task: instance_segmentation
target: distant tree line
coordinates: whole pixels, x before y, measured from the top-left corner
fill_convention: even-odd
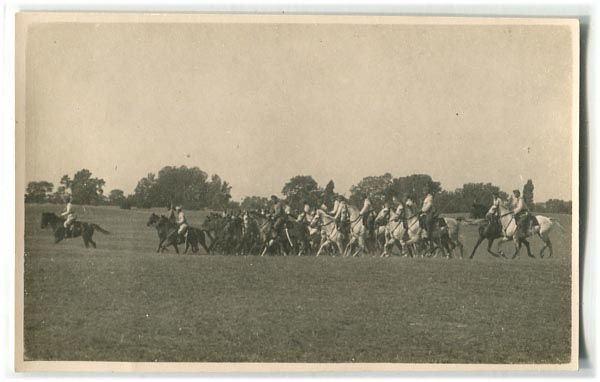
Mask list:
[[[196,167],[189,168],[185,166],[177,167],[168,166],[161,169],[157,175],[151,173],[139,180],[133,194],[127,195],[123,190],[114,189],[104,196],[104,180],[93,176],[89,170],[83,169],[75,173],[72,179],[66,174],[61,179],[59,187],[54,192],[54,185],[47,181],[30,182],[26,188],[25,203],[64,203],[67,196],[71,196],[74,204],[95,205],[115,205],[125,209],[129,209],[134,206],[138,208],[165,207],[172,205],[182,205],[187,209],[200,209],[204,208],[219,209],[227,208],[231,202],[231,186],[216,174],[210,176],[205,172]]]
[[[170,205],[181,205],[188,209],[211,209],[216,210],[233,209],[256,210],[270,208],[270,199],[265,196],[247,196],[239,203],[231,201],[231,186],[216,174],[210,176],[197,167],[181,167],[165,166],[157,174],[151,173],[139,180],[132,194],[126,195],[123,190],[114,189],[104,196],[103,188],[105,184],[104,180],[93,176],[89,170],[83,169],[75,173],[72,178],[65,174],[61,179],[60,185],[55,191],[53,184],[47,181],[30,182],[27,187],[25,198],[26,203],[64,203],[66,196],[71,195],[75,204],[104,205],[115,205],[127,209],[134,207],[139,208],[166,207]],[[420,174],[396,177],[386,173],[379,176],[367,176],[351,187],[348,199],[353,205],[360,206],[362,194],[369,194],[373,205],[378,211],[386,201],[391,201],[394,196],[402,199],[411,194],[420,204],[425,195],[425,189],[429,187],[437,191],[435,206],[440,213],[461,213],[470,212],[472,217],[483,217],[492,203],[492,195],[497,192],[505,200],[510,201],[510,195],[491,183],[468,183],[452,191],[442,189],[440,182],[433,180],[430,175]],[[311,175],[297,175],[285,183],[281,191],[285,202],[295,210],[301,210],[303,202],[307,201],[314,206],[324,204],[331,208],[336,195],[334,180],[330,180],[323,188]],[[571,213],[571,201],[551,199],[543,203],[534,203],[534,186],[532,180],[528,180],[521,190],[526,203],[534,212],[559,213]]]

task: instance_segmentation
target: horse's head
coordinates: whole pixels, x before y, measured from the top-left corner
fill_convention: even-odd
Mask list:
[[[378,225],[386,225],[389,220],[390,209],[387,207],[382,208],[375,218],[375,223]]]
[[[317,228],[322,222],[321,212],[319,211],[317,211],[313,216],[311,220],[310,221],[310,227],[313,228]]]
[[[49,212],[44,212],[43,214],[42,212],[41,224],[41,228],[43,229],[47,227],[50,222],[54,220],[56,217],[57,216],[53,213]]]
[[[155,225],[159,220],[160,219],[158,215],[154,213],[152,213],[149,218],[147,222],[147,227]]]
[[[495,216],[498,212],[499,214],[498,207],[498,206],[494,204],[495,205],[492,205],[486,214],[486,217],[490,218],[488,217]]]

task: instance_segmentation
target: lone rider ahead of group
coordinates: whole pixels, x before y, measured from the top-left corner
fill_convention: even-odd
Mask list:
[[[66,196],[66,206],[65,210],[60,215],[67,218],[64,223],[64,238],[71,237],[73,233],[73,228],[76,217],[75,211],[72,204],[72,200],[70,196]]]

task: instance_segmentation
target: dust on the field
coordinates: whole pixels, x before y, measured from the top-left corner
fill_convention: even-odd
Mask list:
[[[491,258],[481,246],[473,260],[445,259],[310,257],[248,257],[156,254],[156,230],[145,226],[150,210],[128,211],[105,207],[89,207],[79,213],[80,220],[92,221],[111,231],[111,235],[94,234],[99,249],[85,249],[80,238],[54,245],[50,232],[39,229],[41,211],[58,211],[60,207],[27,205],[26,209],[25,304],[25,347],[27,360],[167,361],[356,362],[561,363],[570,361],[571,315],[571,270],[570,233],[552,232],[555,253],[552,259],[528,259],[524,250],[515,261]],[[462,225],[466,257],[476,241],[476,227]],[[192,211],[188,216],[192,225],[200,226],[204,214]],[[555,216],[568,231],[571,216]],[[541,247],[539,239],[532,239],[535,256]]]

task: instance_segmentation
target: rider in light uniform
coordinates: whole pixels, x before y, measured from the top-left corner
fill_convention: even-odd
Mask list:
[[[366,193],[361,195],[361,197],[363,200],[363,206],[359,213],[359,214],[362,218],[362,221],[363,225],[367,231],[369,237],[373,236],[372,235],[373,228],[369,223],[369,217],[373,210],[372,205],[369,198],[367,194]]]
[[[492,195],[493,201],[492,200],[492,205],[494,208],[494,213],[487,213],[486,216],[487,219],[490,220],[495,217],[499,217],[500,215],[500,206],[504,206],[504,202],[500,197],[498,192],[494,192]]]
[[[175,221],[178,226],[178,229],[176,233],[178,241],[179,242],[182,238],[185,239],[185,240],[187,244],[187,231],[189,227],[184,213],[181,206],[177,206],[175,209]]]
[[[338,202],[334,217],[335,218],[336,226],[343,235],[344,239],[349,227],[349,213],[347,205],[344,197],[340,195],[336,198]]]
[[[405,230],[407,229],[406,218],[405,213],[405,209],[404,205],[401,200],[399,200],[397,196],[393,196],[393,202],[397,204],[397,206],[395,210],[396,218],[395,216],[394,221],[399,222],[401,220]]]
[[[337,213],[339,208],[340,201],[342,196],[340,195],[339,195],[335,198],[334,203],[334,205],[332,210],[327,213],[332,216],[336,216]]]
[[[76,219],[76,215],[72,204],[72,200],[71,197],[67,197],[66,200],[67,204],[65,209],[61,214],[61,216],[66,217],[64,224],[65,231],[64,232],[64,237],[67,238],[72,232],[73,223],[74,223]]]
[[[303,208],[302,212],[298,215],[297,220],[297,222],[308,222],[312,216],[312,209],[308,201],[303,201]]]
[[[433,203],[433,189],[429,186],[425,188],[426,195],[423,201],[423,204],[419,214],[425,214],[425,229],[427,233],[427,237],[432,245],[432,236],[435,220],[434,215],[435,213]]]
[[[518,236],[522,238],[526,237],[527,233],[526,234],[529,213],[528,208],[520,194],[520,190],[514,190],[513,194],[515,198],[513,204],[514,202],[514,208],[512,212],[514,214],[514,218],[517,225],[517,230]]]

